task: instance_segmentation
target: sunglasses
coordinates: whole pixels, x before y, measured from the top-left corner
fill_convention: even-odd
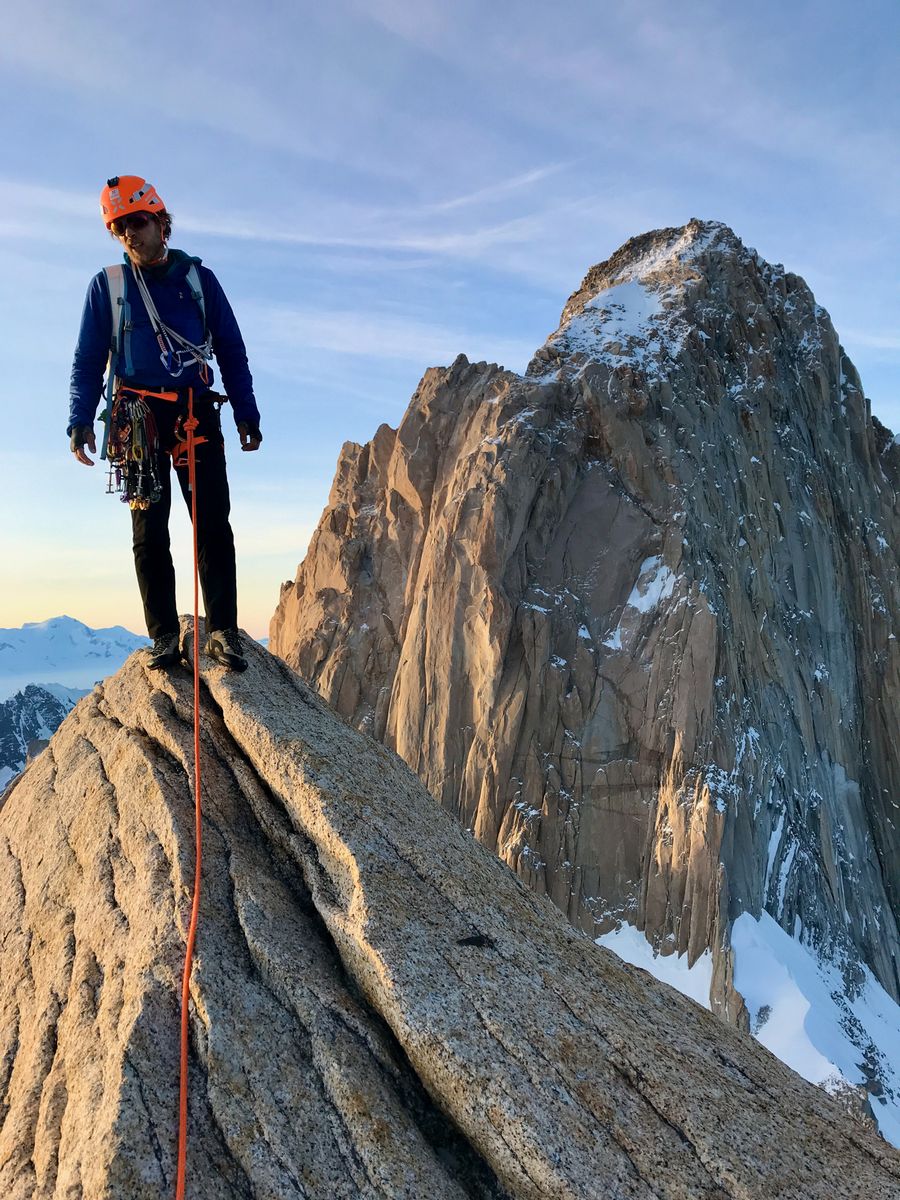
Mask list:
[[[110,225],[110,229],[115,235],[119,237],[123,236],[126,230],[139,230],[144,228],[152,219],[150,215],[139,211],[138,213],[130,214],[115,220]]]

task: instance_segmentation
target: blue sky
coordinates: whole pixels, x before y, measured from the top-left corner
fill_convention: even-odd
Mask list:
[[[804,276],[832,318],[882,422],[900,430],[900,288],[898,284],[900,7],[895,0],[729,3],[492,0],[348,0],[178,5],[167,0],[132,11],[104,0],[28,0],[0,39],[0,239],[5,368],[0,386],[7,423],[3,449],[0,628],[67,613],[93,625],[144,628],[131,566],[128,510],[105,492],[104,468],[79,468],[65,438],[69,367],[87,282],[118,254],[99,220],[98,193],[109,174],[140,174],[153,182],[176,218],[172,244],[201,256],[220,278],[243,325],[266,437],[257,455],[240,455],[232,432],[229,453],[243,626],[264,635],[283,579],[292,578],[328,495],[341,443],[370,439],[381,422],[397,424],[424,370],[464,354],[519,370],[556,325],[564,302],[589,268],[635,234],[699,217],[723,220],[764,256]],[[186,515],[178,511],[172,521],[182,612],[192,605]]]

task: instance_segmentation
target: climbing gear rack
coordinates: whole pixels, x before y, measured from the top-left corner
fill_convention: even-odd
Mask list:
[[[133,509],[145,510],[160,498],[163,490],[158,467],[159,442],[156,422],[151,409],[140,392],[122,388],[115,396],[109,418],[109,433],[106,456],[109,462],[108,494],[121,494],[121,499]]]

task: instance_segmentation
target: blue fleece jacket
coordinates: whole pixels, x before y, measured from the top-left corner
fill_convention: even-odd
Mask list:
[[[236,422],[260,423],[244,343],[232,309],[214,273],[180,250],[170,250],[164,270],[145,270],[143,274],[161,320],[196,345],[202,343],[204,334],[202,313],[190,290],[186,278],[191,262],[197,263],[204,296],[207,329]],[[101,398],[112,333],[111,303],[105,275],[101,270],[92,280],[87,293],[71,375],[68,435],[75,425],[92,425]],[[212,370],[207,364],[208,380],[201,381],[199,364],[190,362],[176,378],[169,374],[160,358],[160,349],[126,255],[125,297],[129,310],[131,328],[129,335],[130,369],[123,354],[119,356],[116,375],[136,387],[194,388],[205,391],[213,386]]]

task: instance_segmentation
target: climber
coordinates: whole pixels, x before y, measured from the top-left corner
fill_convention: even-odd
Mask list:
[[[185,432],[191,410],[195,419],[197,536],[199,573],[206,614],[205,652],[218,663],[241,672],[247,665],[237,627],[236,566],[224,448],[219,412],[223,398],[210,390],[214,379],[207,361],[215,354],[244,452],[258,450],[262,439],[245,346],[232,309],[215,275],[197,259],[168,246],[173,220],[154,187],[135,175],[111,178],[100,195],[101,214],[108,230],[124,249],[124,264],[97,273],[89,286],[72,367],[68,432],[71,450],[79,464],[94,465],[86,450],[97,453],[93,424],[103,388],[103,375],[109,358],[105,437],[101,456],[110,460],[110,490],[122,491],[132,510],[134,561],[148,632],[153,641],[148,664],[152,670],[173,666],[182,659],[168,526],[171,498],[170,455],[186,503],[191,510]]]

